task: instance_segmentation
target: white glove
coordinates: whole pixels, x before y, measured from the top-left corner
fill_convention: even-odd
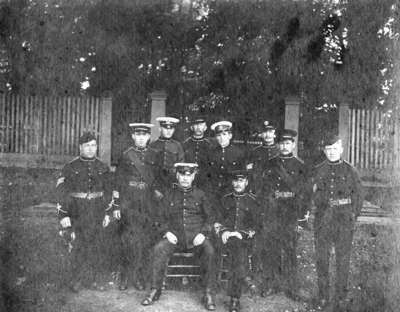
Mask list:
[[[170,243],[176,245],[178,241],[177,237],[172,233],[171,232],[167,232],[164,236]]]
[[[241,233],[237,231],[233,231],[235,232],[231,232],[231,237],[236,237],[241,240],[243,239],[243,237]]]
[[[155,190],[154,192],[156,199],[160,200],[161,199],[165,196],[160,192],[161,191]]]
[[[222,236],[221,236],[223,244],[226,244],[229,238],[230,237],[231,237],[232,232],[226,231],[225,230],[222,234]]]
[[[109,215],[105,215],[104,219],[103,220],[103,227],[107,227],[109,224],[111,220]]]
[[[120,210],[114,210],[113,213],[113,217],[118,220],[122,219],[121,218],[121,214]]]
[[[204,234],[200,233],[198,234],[197,234],[193,240],[193,244],[194,246],[198,246],[202,244],[205,240],[205,238]]]
[[[61,223],[62,228],[66,228],[71,227],[71,222],[70,217],[65,217],[60,220],[60,225]]]

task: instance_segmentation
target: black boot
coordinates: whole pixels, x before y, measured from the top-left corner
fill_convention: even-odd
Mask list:
[[[239,312],[240,310],[240,302],[239,298],[231,297],[230,305],[229,308],[229,312]]]
[[[150,292],[146,297],[141,303],[143,306],[147,306],[152,304],[160,298],[161,294],[161,289],[158,289],[152,288]]]
[[[206,309],[210,311],[214,311],[216,308],[215,301],[215,297],[211,290],[210,289],[206,289],[203,299],[204,305]]]

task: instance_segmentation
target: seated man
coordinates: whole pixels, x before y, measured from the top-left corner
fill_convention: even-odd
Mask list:
[[[251,240],[254,236],[257,225],[257,214],[259,206],[254,195],[246,191],[248,184],[248,177],[246,170],[237,170],[232,172],[233,182],[232,180],[233,192],[226,194],[222,199],[222,212],[220,218],[221,227],[219,231],[222,239],[222,243],[227,245],[230,267],[229,269],[231,274],[228,287],[228,295],[231,297],[229,309],[230,312],[238,312],[240,307],[240,299],[243,285],[245,284],[248,271],[248,259],[247,255],[251,245]]]
[[[176,176],[178,183],[171,186],[165,193],[161,207],[160,226],[163,239],[154,246],[154,260],[152,270],[151,290],[147,297],[142,301],[142,305],[150,305],[160,298],[163,279],[169,259],[176,250],[185,250],[194,248],[194,252],[202,251],[204,256],[204,262],[206,274],[205,279],[205,286],[204,303],[207,310],[215,310],[214,290],[216,274],[215,265],[215,251],[210,241],[207,237],[211,230],[211,225],[213,221],[211,205],[206,195],[203,191],[192,185],[196,174],[197,164],[193,163],[177,163],[173,166],[177,171]]]

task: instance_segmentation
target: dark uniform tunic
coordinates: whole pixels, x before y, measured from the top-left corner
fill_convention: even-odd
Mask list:
[[[194,247],[195,251],[199,250],[203,251],[204,255],[206,273],[205,282],[207,288],[213,288],[215,281],[215,268],[214,249],[208,238],[199,246],[193,247],[193,240],[197,234],[202,233],[207,237],[211,231],[211,227],[214,219],[213,212],[209,200],[204,192],[196,187],[188,189],[184,189],[175,184],[166,193],[163,199],[162,210],[162,215],[160,219],[160,231],[163,236],[167,232],[171,232],[177,237],[178,241],[177,245],[171,244],[165,238],[154,247],[154,258],[153,269],[152,288],[161,288],[166,266],[175,249],[187,250]]]
[[[296,255],[298,219],[302,219],[306,212],[307,195],[309,195],[307,181],[306,170],[304,162],[291,154],[286,156],[278,156],[270,160],[268,165],[263,174],[261,195],[263,199],[263,208],[264,248],[261,248],[261,259],[264,259],[263,268],[265,283],[270,287],[276,287],[275,282],[282,273],[287,284],[285,289],[289,292],[296,290],[297,259]],[[283,250],[285,254],[282,262],[281,256]]]
[[[122,259],[123,273],[133,273],[133,278],[137,281],[145,279],[150,250],[153,243],[154,229],[153,225],[156,217],[155,204],[153,200],[153,195],[154,177],[153,168],[155,161],[151,155],[151,151],[147,148],[141,149],[132,147],[124,152],[118,164],[115,174],[115,184],[119,194],[119,207],[121,211],[121,235],[122,249],[121,253]]]
[[[245,279],[248,275],[249,268],[248,257],[248,253],[251,248],[252,240],[253,236],[258,229],[258,221],[259,205],[254,195],[250,193],[245,192],[243,193],[230,193],[225,195],[222,199],[221,203],[222,209],[222,213],[219,219],[222,225],[220,232],[228,231],[232,232],[237,231],[242,234],[243,240],[233,237],[229,238],[226,247],[228,250],[230,269],[230,280],[228,288],[228,295],[236,298],[240,298]]]
[[[183,146],[184,151],[185,155],[185,162],[193,163],[197,163],[199,167],[198,166],[199,171],[196,177],[197,185],[202,185],[206,182],[207,174],[208,160],[211,150],[213,146],[212,141],[208,138],[199,138],[189,137],[184,141]]]
[[[73,279],[86,283],[94,282],[96,273],[102,270],[107,260],[104,256],[105,246],[105,236],[102,226],[102,222],[106,213],[111,213],[112,181],[111,174],[108,166],[97,158],[90,159],[86,159],[82,157],[77,157],[69,163],[64,166],[57,182],[58,210],[59,218],[70,217],[72,228],[76,235],[76,239],[73,243],[72,255]]]
[[[251,152],[250,158],[250,162],[253,163],[253,170],[262,172],[265,168],[269,160],[279,155],[279,148],[277,144],[267,145],[265,143],[254,148]]]
[[[175,180],[175,172],[173,167],[175,163],[184,161],[184,151],[181,143],[173,139],[160,138],[159,139],[151,143],[149,147],[156,153],[155,173],[155,177],[160,187],[164,191],[168,189]]]
[[[209,178],[208,183],[211,192],[217,197],[223,196],[231,186],[230,172],[236,170],[245,168],[246,159],[246,155],[245,151],[236,145],[231,144],[224,148],[219,145],[215,147],[211,150],[209,158],[208,177]]]
[[[341,160],[337,162],[333,163],[326,160],[316,167],[313,177],[313,198],[316,208],[314,224],[317,261],[317,265],[318,283],[321,299],[327,299],[329,292],[329,254],[332,244],[335,248],[336,254],[336,295],[339,300],[345,299],[347,292],[347,286],[351,249],[355,222],[362,208],[362,188],[359,176],[355,168],[347,162]]]
[[[254,191],[256,190],[256,185],[261,182],[262,174],[267,165],[269,160],[279,155],[279,148],[277,144],[268,145],[263,144],[253,148],[249,156],[249,163],[252,164],[251,174],[249,184],[250,184],[249,188]]]

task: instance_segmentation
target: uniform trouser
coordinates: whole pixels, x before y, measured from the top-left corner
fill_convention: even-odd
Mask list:
[[[230,237],[226,245],[228,250],[230,278],[229,277],[228,291],[228,295],[232,297],[239,298],[241,297],[242,291],[243,286],[248,273],[248,246],[249,242],[234,237]]]
[[[325,225],[317,227],[315,233],[315,242],[316,256],[317,260],[316,265],[318,280],[319,295],[321,299],[329,299],[329,261],[332,244],[335,248],[336,262],[335,296],[337,300],[344,300],[347,294],[347,285],[349,272],[350,260],[354,226],[354,222],[349,222],[345,224],[346,222],[339,223],[337,219],[334,223],[332,220],[330,227]]]
[[[104,205],[102,205],[102,201],[96,200],[83,200],[76,201],[78,213],[78,215],[72,218],[72,226],[76,236],[76,238],[72,243],[73,247],[71,253],[72,281],[76,282],[80,281],[84,284],[89,285],[96,281],[96,277],[106,269],[107,260],[106,247],[106,236],[102,225],[102,221],[104,217]]]
[[[269,231],[270,232],[264,233],[256,238],[256,246],[255,250],[256,254],[256,261],[257,271],[261,273],[260,279],[262,279],[261,283],[263,288],[267,289],[272,288],[274,289],[278,287],[280,277],[281,267],[281,250],[279,249],[278,238],[276,237],[276,233]]]
[[[156,244],[153,250],[153,258],[152,277],[151,288],[157,289],[161,289],[165,273],[169,260],[173,254],[179,247],[171,243],[167,240],[163,239]],[[205,275],[203,280],[206,288],[210,290],[214,290],[215,286],[216,275],[215,254],[214,248],[211,243],[207,238],[203,243],[199,246],[194,247],[194,252],[202,252],[203,259],[202,264],[204,268]]]
[[[124,224],[121,235],[121,270],[124,278],[138,282],[143,282],[147,280],[149,273],[148,264],[150,260],[150,253],[152,245],[152,238],[149,229],[146,227],[150,225],[148,223],[129,222],[131,223]]]
[[[298,287],[297,274],[298,267],[297,262],[297,257],[296,253],[298,237],[296,229],[296,225],[291,224],[286,226],[280,231],[279,242],[279,246],[278,251],[281,252],[281,273],[284,283],[284,290],[291,292],[296,292]]]

